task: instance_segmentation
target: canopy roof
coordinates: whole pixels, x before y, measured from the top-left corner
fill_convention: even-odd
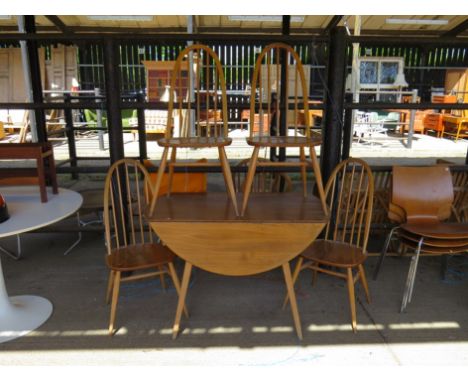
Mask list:
[[[36,16],[37,32],[45,31],[52,32],[60,31],[65,32],[106,32],[106,33],[131,31],[135,33],[140,32],[150,33],[187,32],[188,16],[166,16],[160,15],[148,16],[99,16],[77,15],[66,15],[62,16]],[[468,36],[468,16],[459,16],[455,15],[445,16],[401,16],[382,15],[372,16],[367,15],[361,17],[361,35],[403,35],[440,36],[448,34],[450,36]],[[281,33],[281,16],[211,16],[196,15],[194,19],[195,31],[199,33],[219,32],[230,33]],[[306,16],[295,15],[291,17],[290,33],[322,34],[334,26],[348,26],[351,32],[354,28],[355,16],[310,15]],[[16,16],[5,16],[0,18],[0,31],[17,31]],[[388,22],[388,19],[396,19],[401,21]],[[422,20],[428,20],[431,24],[425,24]]]

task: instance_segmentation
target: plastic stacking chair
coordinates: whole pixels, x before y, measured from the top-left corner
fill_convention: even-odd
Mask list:
[[[314,241],[300,256],[293,274],[293,283],[295,283],[301,271],[308,268],[313,270],[314,282],[318,271],[345,279],[347,283],[351,316],[352,331],[357,332],[357,327],[354,284],[360,280],[364,289],[368,303],[370,303],[370,295],[363,265],[367,257],[367,246],[372,213],[374,188],[373,177],[370,167],[362,159],[349,158],[338,165],[331,174],[325,188],[326,200],[330,207],[330,220],[325,229],[324,238]],[[285,305],[288,300],[286,296]]]
[[[191,164],[186,162],[176,163],[176,153],[178,148],[190,148],[194,149],[209,148],[217,148],[227,190],[236,213],[238,215],[237,202],[230,169],[225,150],[226,146],[230,145],[232,141],[228,136],[226,86],[223,71],[219,60],[215,52],[207,46],[196,44],[184,49],[177,58],[171,78],[168,112],[168,122],[164,138],[158,140],[158,144],[164,148],[157,176],[155,188],[156,195],[159,195],[159,190],[166,167],[169,167],[168,184],[168,190],[172,189],[172,177],[175,166],[186,166]],[[154,197],[151,207],[152,214],[158,198]],[[211,166],[213,163],[195,163],[196,166]],[[167,163],[169,149],[172,149],[169,165]],[[187,71],[192,71],[192,75],[188,75]]]
[[[411,300],[414,288],[417,267],[420,255],[439,255],[460,253],[468,251],[468,222],[444,222],[451,216],[451,209],[454,197],[452,178],[449,167],[443,166],[413,167],[404,167],[394,166],[393,171],[393,179],[391,200],[389,206],[389,219],[400,225],[392,229],[387,238],[374,273],[374,280],[377,277],[392,238],[395,234],[405,247],[416,250],[411,260],[400,311],[404,311]]]
[[[250,133],[246,143],[254,147],[249,167],[244,195],[241,215],[243,216],[246,210],[256,168],[260,166],[300,166],[303,185],[303,194],[307,196],[307,167],[312,166],[316,179],[317,188],[324,211],[327,211],[324,200],[322,179],[314,147],[321,144],[321,136],[312,132],[308,107],[308,96],[309,92],[301,60],[292,47],[282,43],[274,43],[265,47],[259,55],[256,62],[252,83],[252,94],[250,102]],[[269,148],[275,150],[279,148],[295,148],[299,150],[300,162],[258,162],[260,148]],[[286,83],[282,87],[281,78],[281,58],[286,59],[285,72]],[[298,125],[300,112],[304,114],[305,124]],[[280,97],[278,92],[281,90],[287,92],[285,97]],[[310,162],[306,158],[305,149],[308,149],[310,154]],[[255,121],[259,121],[259,127],[255,128]],[[287,100],[283,105],[280,100],[283,98]]]
[[[139,162],[131,159],[123,159],[114,163],[110,168],[106,177],[104,193],[104,210],[105,238],[107,250],[106,262],[110,272],[106,298],[107,304],[112,294],[111,311],[109,329],[110,336],[114,333],[114,327],[120,282],[136,280],[151,277],[160,276],[164,288],[164,274],[168,274],[172,278],[177,294],[180,289],[180,284],[173,265],[175,255],[164,245],[154,242],[151,228],[145,228],[144,213],[149,202],[149,197],[151,190],[151,185],[148,172]]]

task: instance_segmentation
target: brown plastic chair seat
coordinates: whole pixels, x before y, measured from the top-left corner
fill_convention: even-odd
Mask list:
[[[404,230],[410,232],[417,235],[439,239],[468,239],[468,223],[455,223],[437,222],[432,223],[406,223],[399,226]]]
[[[227,146],[232,143],[232,139],[225,137],[176,137],[174,138],[162,138],[158,140],[158,145],[164,147],[189,148],[219,147]]]
[[[468,251],[468,245],[459,247],[441,247],[426,245],[423,243],[421,247],[421,253],[438,255],[447,254],[453,254],[460,253]],[[417,249],[418,243],[414,241],[406,239],[405,237],[400,237],[401,243],[413,249]]]
[[[342,242],[327,240],[316,240],[300,255],[307,259],[318,262],[325,265],[348,268],[346,267],[353,267],[363,263],[366,260],[367,256],[361,248]]]
[[[167,247],[157,243],[142,243],[114,249],[106,258],[107,264],[112,270],[121,271],[125,271],[151,268],[163,265],[174,260],[175,256],[173,252]]]
[[[468,246],[468,239],[437,239],[425,237],[423,242],[425,245],[444,248],[453,247],[461,247]],[[414,234],[405,230],[401,230],[399,233],[400,236],[412,241],[418,243],[422,237],[422,236]]]

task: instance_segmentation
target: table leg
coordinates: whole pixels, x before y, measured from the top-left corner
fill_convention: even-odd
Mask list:
[[[291,272],[289,262],[282,265],[284,275],[288,293],[292,312],[294,322],[298,338],[301,340],[303,339],[300,319],[293,285],[291,276]]]
[[[53,310],[53,307],[50,301],[42,297],[27,295],[8,297],[4,281],[2,267],[0,261],[0,343],[9,341],[24,335],[37,328],[45,322],[50,316]]]
[[[185,264],[183,276],[182,283],[179,296],[175,319],[173,327],[173,340],[177,337],[180,327],[180,322],[183,309],[185,305],[185,300],[189,282],[192,266],[189,262],[185,262]]]

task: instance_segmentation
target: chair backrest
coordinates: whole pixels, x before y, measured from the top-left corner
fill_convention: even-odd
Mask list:
[[[415,221],[441,221],[450,217],[452,203],[454,198],[452,177],[448,166],[437,166],[413,167],[393,166],[392,191],[389,208],[389,219],[399,223]]]
[[[168,122],[165,137],[170,138],[174,136],[183,137],[198,137],[203,136],[228,137],[226,84],[222,67],[217,55],[210,47],[199,44],[194,44],[182,50],[175,62],[170,84],[169,91]],[[178,123],[173,122],[178,119]]]
[[[286,192],[292,191],[292,182],[290,178],[286,173],[275,172],[269,171],[268,167],[262,167],[262,169],[257,171],[254,176],[254,179],[252,185],[252,192],[257,193],[262,193],[281,192],[281,183],[284,183],[283,191]],[[237,192],[245,192],[246,173],[238,172],[233,174],[234,186]],[[249,163],[250,159],[244,159],[235,166],[243,166],[247,168]],[[268,159],[258,158],[258,162],[270,162]]]
[[[326,185],[325,189],[326,201],[329,206],[330,216],[330,220],[325,229],[325,239],[343,242],[358,246],[366,250],[370,228],[373,205],[374,183],[372,172],[368,164],[363,160],[356,158],[349,158],[340,163],[333,171]]]
[[[250,111],[250,137],[257,136],[282,136],[279,130],[281,113],[286,113],[286,126],[294,129],[294,134],[299,135],[300,127],[304,129],[304,135],[310,138],[310,117],[308,107],[308,88],[302,63],[299,56],[291,46],[283,43],[273,43],[265,47],[259,55],[256,61],[251,88]],[[284,88],[281,83],[281,60],[286,59],[285,74],[287,80]],[[286,105],[280,105],[280,93],[283,88],[286,93]],[[304,125],[299,126],[297,121],[301,120],[300,112],[303,112]],[[259,128],[254,129],[256,122],[260,124]]]
[[[146,233],[144,215],[146,208],[150,201],[150,196],[152,188],[147,170],[137,161],[133,159],[121,159],[113,164],[109,169],[106,177],[104,191],[104,211],[105,235],[107,250],[108,254],[114,249],[147,242],[153,242],[151,228],[147,227]]]

